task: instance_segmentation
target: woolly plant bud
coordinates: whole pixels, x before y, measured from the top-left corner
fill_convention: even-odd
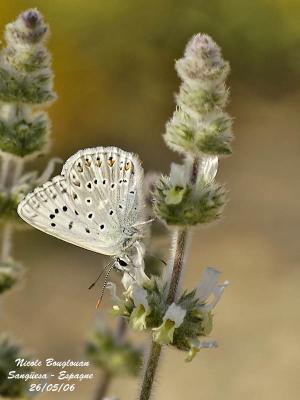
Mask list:
[[[212,114],[206,119],[198,119],[179,108],[174,113],[172,118],[166,125],[166,133],[164,136],[165,141],[171,149],[179,153],[186,154],[186,153],[197,156],[202,154],[213,155],[228,155],[232,153],[231,146],[232,137],[231,126],[232,124],[231,119],[227,113],[219,111],[218,113]]]
[[[208,88],[195,88],[184,82],[181,86],[179,94],[176,97],[177,103],[180,108],[187,113],[198,119],[199,114],[205,114],[210,113],[218,109],[225,107],[229,96],[229,92],[223,82],[219,85]]]
[[[231,118],[222,110],[227,103],[229,91],[224,83],[229,71],[229,64],[223,60],[220,49],[214,41],[207,35],[198,34],[194,36],[188,44],[183,58],[176,62],[176,68],[182,82],[176,101],[178,106],[171,119],[167,124],[164,138],[168,146],[173,150],[185,155],[187,153],[193,156],[210,155],[226,155],[231,154],[231,142],[233,138],[231,130]]]
[[[89,358],[94,365],[102,369],[115,376],[118,375],[129,375],[136,376],[138,373],[141,365],[142,357],[142,351],[134,346],[128,341],[118,342],[111,331],[107,329],[98,330],[91,335],[86,345],[86,352]]]
[[[12,23],[8,24],[5,31],[5,38],[8,44],[15,43],[22,45],[32,45],[42,41],[46,33],[48,28],[44,22],[43,17],[37,9],[28,9],[20,14],[16,20]]]
[[[5,31],[5,37],[7,46],[2,50],[0,60],[0,99],[4,102],[12,102],[38,104],[49,102],[54,100],[56,96],[52,89],[53,81],[53,75],[50,68],[51,64],[51,58],[44,44],[45,35],[48,30],[48,26],[44,22],[42,15],[35,8],[22,13],[15,21],[7,25]]]
[[[210,36],[203,34],[196,34],[188,43],[185,52],[184,57],[176,62],[176,68],[178,73],[182,80],[189,80],[196,81],[204,86],[211,81],[225,79],[229,71],[229,64],[223,60],[220,48],[212,39]]]
[[[28,398],[28,391],[30,383],[30,380],[18,379],[12,379],[8,380],[7,378],[9,371],[15,371],[16,374],[27,374],[33,371],[30,367],[18,366],[16,365],[15,360],[19,358],[24,358],[24,355],[22,354],[22,350],[19,345],[14,342],[6,336],[0,336],[0,399],[23,399]]]
[[[38,112],[32,113],[25,107],[19,110],[18,117],[3,118],[5,117],[0,118],[0,149],[4,152],[12,154],[18,157],[23,157],[34,156],[37,152],[46,151],[49,144],[49,130],[50,122],[47,113],[43,112]]]
[[[157,184],[154,194],[154,208],[157,216],[168,225],[185,226],[193,226],[199,224],[211,222],[221,217],[226,200],[225,195],[225,190],[223,186],[214,182],[214,177],[217,170],[217,157],[208,157],[203,159],[199,168],[198,176],[196,184],[192,185],[187,177],[191,175],[191,170],[189,162],[184,165],[172,165],[170,177],[162,177]]]

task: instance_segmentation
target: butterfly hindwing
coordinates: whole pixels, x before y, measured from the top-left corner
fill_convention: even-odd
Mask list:
[[[36,228],[51,235],[73,244],[77,245],[84,248],[105,254],[111,254],[105,252],[105,239],[99,235],[93,234],[90,228],[79,215],[75,209],[72,201],[67,191],[67,184],[65,178],[61,176],[57,176],[42,186],[37,188],[31,193],[27,195],[23,201],[19,204],[18,211],[21,218]]]

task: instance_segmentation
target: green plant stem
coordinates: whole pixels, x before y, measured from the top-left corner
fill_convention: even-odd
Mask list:
[[[6,262],[10,260],[11,256],[12,238],[13,229],[12,225],[8,221],[3,227],[3,231],[1,247],[1,260],[2,262]]]
[[[183,271],[187,253],[188,237],[189,235],[188,230],[185,226],[184,228],[177,228],[174,232],[174,243],[171,252],[171,259],[172,271],[167,298],[167,305],[171,304],[176,300],[177,294]],[[151,396],[153,384],[162,350],[162,346],[154,342],[153,341],[145,368],[143,376],[141,390],[139,400],[149,400]],[[191,185],[195,185],[197,180],[199,165],[199,158],[196,157],[193,162],[190,181]]]

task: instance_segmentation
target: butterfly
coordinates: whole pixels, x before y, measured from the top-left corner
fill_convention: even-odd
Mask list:
[[[53,236],[86,249],[113,257],[109,267],[109,272],[114,267],[125,272],[133,274],[138,259],[140,264],[144,254],[143,240],[147,234],[149,220],[145,219],[145,203],[143,189],[143,170],[138,156],[115,147],[98,147],[81,150],[69,158],[64,165],[61,174],[37,188],[23,199],[18,206],[18,213],[22,219],[34,227]]]

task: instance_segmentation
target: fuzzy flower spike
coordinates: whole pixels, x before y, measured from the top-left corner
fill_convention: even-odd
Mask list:
[[[190,362],[202,348],[217,348],[217,342],[208,338],[213,330],[213,311],[228,283],[218,284],[219,272],[213,268],[208,268],[204,271],[202,280],[194,290],[181,292],[182,273],[186,263],[189,239],[193,228],[218,220],[222,215],[226,200],[226,192],[224,186],[216,182],[219,158],[231,154],[231,144],[233,137],[231,130],[231,118],[224,110],[227,103],[229,92],[225,83],[229,70],[229,64],[223,58],[219,47],[207,34],[197,34],[188,42],[183,57],[176,62],[176,70],[182,81],[176,100],[176,110],[166,125],[164,137],[166,144],[184,158],[181,164],[171,164],[170,176],[162,176],[156,183],[154,190],[154,213],[171,230],[173,238],[167,270],[163,275],[162,282],[156,281],[151,290],[146,289],[149,311],[142,326],[152,330],[152,345],[145,368],[139,399],[146,400],[150,399],[153,382],[161,352],[162,346],[169,345],[187,353],[186,360]],[[126,298],[127,303],[126,312],[130,314],[133,309],[134,300]]]
[[[229,65],[222,57],[221,51],[217,44],[207,35],[201,34],[197,34],[192,38],[188,44],[183,58],[176,62],[176,67],[178,74],[183,81],[177,99],[178,106],[171,120],[167,125],[167,130],[164,137],[167,144],[170,148],[184,155],[188,153],[192,155],[206,154],[213,155],[227,155],[231,153],[231,144],[232,139],[231,124],[231,119],[228,114],[222,110],[227,103],[228,95],[228,91],[225,84],[225,80],[229,72]]]
[[[25,163],[48,151],[50,146],[50,122],[47,114],[43,109],[56,99],[56,95],[53,90],[53,74],[51,68],[51,57],[45,45],[49,30],[48,26],[44,21],[42,14],[36,9],[30,9],[21,13],[16,20],[5,27],[5,39],[6,45],[0,50],[0,222],[2,254],[0,256],[0,292],[6,291],[16,283],[22,276],[22,267],[13,260],[11,253],[13,231],[20,223],[16,210],[20,200],[39,183],[43,183],[52,175],[57,159],[50,161],[44,172],[40,177],[37,171],[24,172]]]

